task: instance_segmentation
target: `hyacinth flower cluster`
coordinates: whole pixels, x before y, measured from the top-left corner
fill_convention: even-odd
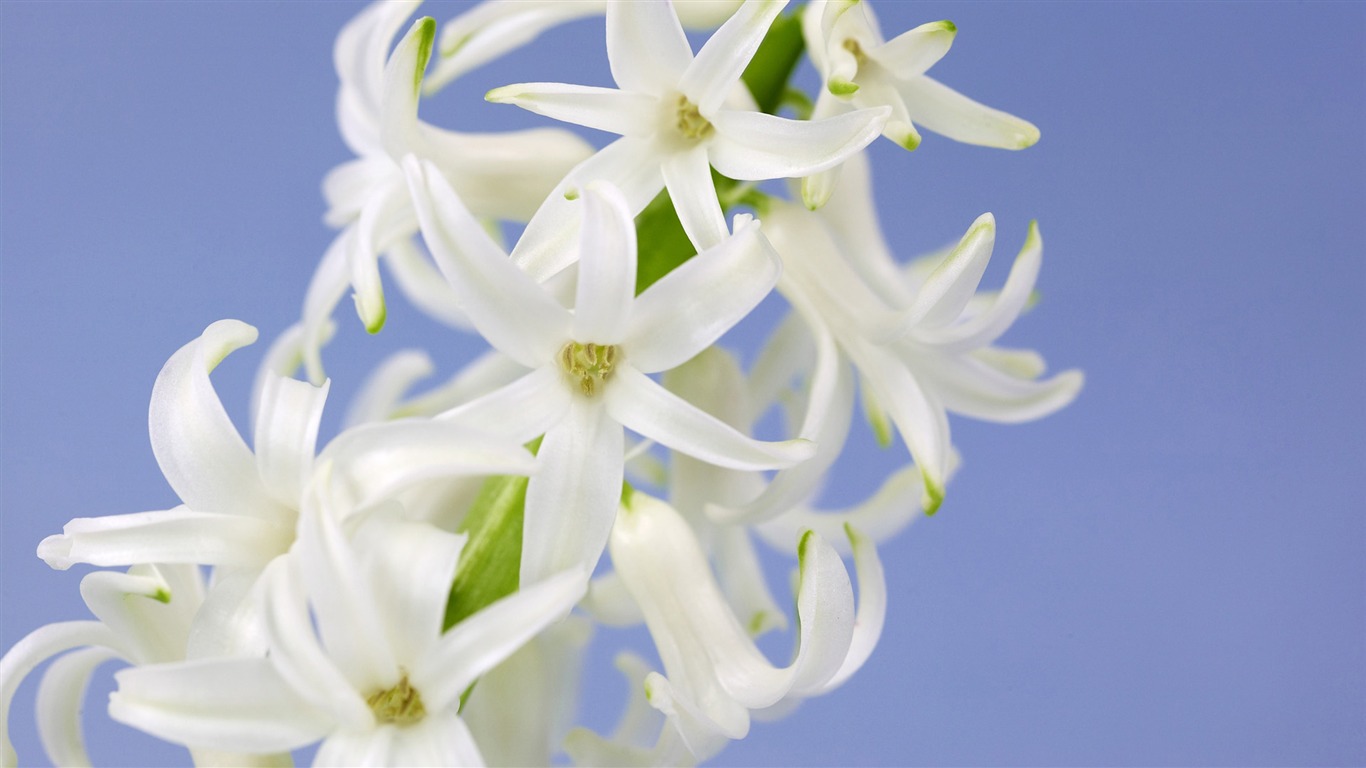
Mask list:
[[[954,247],[914,260],[881,236],[865,148],[881,136],[914,150],[924,129],[967,143],[1021,150],[1039,139],[1034,125],[971,100],[924,74],[949,50],[957,28],[938,20],[886,38],[867,2],[717,1],[488,0],[449,22],[442,33],[409,2],[376,2],[342,29],[335,46],[340,133],[356,155],[325,177],[326,219],[338,231],[302,297],[301,318],[266,350],[256,379],[250,445],[232,424],[210,377],[223,358],[258,338],[255,328],[233,319],[217,321],[171,356],[153,386],[149,423],[154,456],[182,504],[168,510],[76,518],[37,546],[50,566],[98,565],[80,584],[91,617],[39,627],[0,659],[0,720],[4,765],[18,764],[7,730],[18,684],[47,659],[33,710],[49,760],[88,765],[80,713],[90,675],[107,660],[122,662],[106,711],[116,721],[188,748],[197,764],[280,764],[311,745],[318,765],[550,764],[688,764],[705,760],[750,732],[752,717],[772,717],[844,683],[873,654],[890,603],[876,546],[942,504],[956,461],[948,413],[1007,424],[1039,418],[1068,405],[1083,383],[1076,370],[1047,376],[1039,354],[995,345],[1032,299],[1043,248],[1032,224],[1002,288],[979,289],[997,234],[990,213],[977,218]],[[455,133],[419,119],[419,102],[456,78],[531,43],[555,24],[600,15],[614,87],[528,82],[493,89],[486,99],[618,136],[600,149],[558,125],[502,134]],[[386,324],[383,264],[396,288],[415,306],[458,332],[479,334],[490,348],[446,382],[413,392],[434,367],[426,352],[397,352],[365,381],[340,433],[320,446],[319,425],[329,392],[323,355],[347,293],[371,334]],[[618,728],[607,734],[574,727],[576,683],[593,626],[644,625],[654,642],[654,657],[623,653],[617,663],[631,687]],[[818,501],[860,406],[881,443],[907,446],[907,461],[860,504],[825,510]],[[792,309],[747,370],[717,341],[776,290]],[[790,606],[765,578],[757,542],[797,559]],[[778,663],[760,651],[756,638],[795,622],[792,656]],[[755,425],[776,408],[790,431],[781,441],[756,438]],[[821,78],[818,94],[803,94],[790,80],[805,55]],[[507,222],[526,225],[509,250],[496,233]],[[694,52],[685,29],[706,39]]]

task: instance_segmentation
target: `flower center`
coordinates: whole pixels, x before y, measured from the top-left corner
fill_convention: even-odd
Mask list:
[[[858,41],[852,38],[846,38],[843,42],[842,47],[853,55],[860,69],[863,68],[867,61],[867,55],[862,49]]]
[[[560,365],[569,377],[578,383],[580,389],[585,396],[593,396],[611,374],[618,355],[618,349],[615,345],[583,344],[576,342],[569,342],[561,350],[559,356]]]
[[[411,686],[405,673],[398,683],[392,688],[379,691],[368,697],[367,702],[380,724],[412,725],[425,718],[426,712],[419,692]]]
[[[676,128],[687,139],[696,141],[709,137],[714,130],[712,124],[700,114],[698,107],[685,96],[680,94],[677,99],[676,122]]]

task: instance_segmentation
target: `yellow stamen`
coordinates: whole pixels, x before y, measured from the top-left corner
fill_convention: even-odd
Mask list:
[[[561,366],[571,379],[577,381],[580,389],[585,396],[593,396],[611,374],[619,352],[615,345],[583,344],[576,342],[569,342],[560,350],[559,361]]]

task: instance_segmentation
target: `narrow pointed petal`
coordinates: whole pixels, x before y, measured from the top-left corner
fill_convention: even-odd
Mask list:
[[[838,165],[879,137],[891,108],[880,107],[854,111],[818,120],[800,121],[757,112],[721,109],[712,120],[717,136],[709,145],[711,161],[720,173],[739,180],[760,180],[806,176]]]
[[[622,344],[633,366],[646,373],[667,370],[681,364],[712,344],[752,311],[772,289],[779,276],[780,264],[777,255],[761,232],[758,221],[738,219],[735,234],[717,246],[703,251],[666,275],[638,297]]]
[[[542,2],[482,3],[456,17],[442,28],[439,45],[441,56],[427,79],[426,92],[432,93],[464,74],[533,41],[549,28],[575,19],[603,13],[603,0],[542,0]]]
[[[624,136],[650,136],[659,127],[659,100],[654,95],[610,88],[553,83],[522,83],[493,89],[486,94],[486,100],[495,103],[515,105],[527,110],[553,119]]]
[[[138,565],[125,572],[101,570],[86,574],[80,582],[80,594],[89,609],[119,640],[116,650],[130,662],[143,663],[177,660],[185,656],[190,624],[202,606],[203,588],[196,568],[189,567]]]
[[[530,584],[567,568],[582,568],[585,573],[591,573],[605,547],[621,494],[624,469],[624,435],[620,424],[608,416],[601,403],[575,397],[565,418],[548,430],[536,456],[541,465],[527,486],[521,562],[520,584]]]
[[[728,234],[722,209],[712,180],[707,145],[700,144],[687,150],[667,154],[660,165],[661,174],[684,230],[695,247],[700,251],[720,244]]]
[[[899,330],[892,333],[904,333],[912,328],[937,328],[945,326],[958,318],[976,291],[991,256],[995,240],[995,219],[989,212],[981,216],[973,223],[955,248],[927,279],[918,292],[913,302],[898,321]]]
[[[927,77],[923,76],[902,83],[900,89],[912,119],[929,130],[964,143],[1008,149],[1023,149],[1036,144],[1040,136],[1038,128],[1022,119],[979,103]]]
[[[1042,243],[1036,223],[1032,223],[1025,244],[1013,264],[1005,285],[988,308],[959,323],[936,329],[917,329],[914,333],[915,339],[944,353],[965,352],[991,344],[1008,329],[1028,303],[1041,267]]]
[[[608,2],[606,11],[607,54],[614,81],[624,90],[657,95],[675,89],[693,59],[693,54],[675,11],[670,4],[661,2]]]
[[[538,583],[523,586],[514,594],[500,600],[462,621],[445,634],[438,645],[411,669],[411,679],[421,689],[426,706],[434,712],[454,704],[466,687],[509,656],[543,629],[566,616],[586,590],[588,574],[576,569],[556,574]]]
[[[897,77],[903,79],[919,76],[936,63],[948,52],[958,29],[952,22],[945,20],[923,24],[905,32],[869,53],[871,57]]]
[[[207,565],[259,566],[288,548],[293,539],[292,520],[288,518],[276,521],[247,516],[198,512],[182,506],[169,510],[73,519],[64,526],[62,534],[47,537],[39,544],[38,555],[53,568],[64,570],[77,563],[105,566],[116,566],[140,563],[189,563]]]
[[[630,366],[624,366],[604,393],[608,414],[628,428],[673,449],[715,465],[734,469],[757,470],[787,467],[808,459],[814,452],[813,444],[801,439],[779,442],[766,442],[750,438],[678,397]]]
[[[266,378],[257,410],[254,433],[257,465],[262,482],[275,500],[284,506],[297,506],[313,462],[314,452],[323,409],[331,381],[319,387],[295,379],[272,375]]]
[[[843,182],[838,193],[831,198],[821,217],[838,245],[840,253],[868,287],[889,307],[906,307],[912,302],[913,295],[907,288],[898,264],[884,238],[878,218],[878,210],[874,197],[869,157],[867,153],[857,153],[841,167]]]
[[[717,577],[730,605],[750,637],[758,637],[769,631],[787,629],[787,619],[769,589],[752,542],[746,529],[737,525],[720,529],[718,533],[715,557]]]
[[[594,154],[593,147],[573,132],[557,128],[541,128],[493,133],[457,133],[422,124],[420,128],[424,156],[442,169],[474,216],[521,222],[528,221],[571,169]]]
[[[948,409],[975,418],[1001,423],[1018,423],[1038,419],[1060,410],[1074,400],[1082,388],[1084,377],[1080,370],[1068,370],[1042,381],[1017,378],[973,357],[972,356],[935,356],[933,366],[927,366],[924,376],[929,381],[935,382],[935,389]]]
[[[324,455],[333,462],[330,493],[339,494],[345,507],[359,509],[378,503],[421,481],[474,475],[527,474],[536,468],[535,458],[517,441],[499,433],[474,430],[457,422],[422,419],[405,419],[358,426],[342,434],[327,447]]]
[[[414,150],[417,143],[418,105],[423,77],[432,49],[436,28],[436,21],[428,16],[415,21],[397,45],[384,66],[380,114],[382,118],[381,137],[384,148],[390,157],[397,159]]]
[[[541,287],[514,265],[468,212],[438,170],[429,163],[420,164],[411,156],[405,159],[405,167],[425,239],[437,262],[475,326],[494,346],[528,367],[544,364],[556,351],[569,324],[569,315]]]
[[[754,55],[773,22],[787,4],[787,0],[756,0],[743,4],[703,45],[678,82],[678,89],[696,105],[704,116],[711,116],[720,106]]]
[[[791,312],[771,335],[751,367],[746,384],[749,400],[755,408],[764,409],[780,400],[796,378],[813,365],[815,357],[815,346],[807,326],[797,312]]]
[[[785,551],[804,528],[814,530],[832,545],[844,557],[853,553],[844,530],[845,526],[852,526],[876,544],[885,541],[905,529],[921,512],[919,502],[923,487],[920,470],[912,465],[908,465],[889,476],[871,497],[852,507],[836,510],[814,510],[807,507],[797,507],[778,517],[755,527],[755,531],[774,549]]]
[[[109,649],[94,647],[67,654],[54,661],[43,675],[37,694],[34,710],[39,737],[49,760],[57,766],[92,766],[85,747],[81,717],[85,696],[92,673],[99,664],[116,657]]]
[[[19,765],[9,737],[9,711],[14,695],[26,676],[45,660],[74,648],[92,646],[114,649],[118,648],[117,640],[111,631],[99,621],[86,621],[61,622],[45,625],[23,637],[0,658],[0,762],[7,766]]]
[[[704,703],[689,696],[687,690],[681,690],[662,675],[652,671],[645,680],[646,695],[650,704],[668,717],[668,728],[677,734],[691,758],[688,763],[701,762],[718,754],[729,740],[739,740],[748,735],[750,724],[749,711],[731,702],[726,702],[734,711],[726,713],[718,712],[717,702]],[[666,737],[661,734],[660,742]],[[653,754],[658,754],[658,746]]]
[[[228,751],[267,752],[287,751],[314,742],[333,727],[324,713],[318,712],[277,674],[268,659],[245,659],[214,659],[125,669],[114,675],[119,688],[109,696],[109,714],[112,719],[175,743]]]
[[[582,225],[579,268],[572,332],[574,340],[582,343],[617,344],[626,331],[635,295],[637,260],[636,234],[633,216],[620,192],[608,184],[594,183],[584,188],[582,195],[584,221]]]
[[[885,623],[887,604],[887,592],[884,572],[873,540],[846,523],[845,530],[853,552],[859,585],[859,599],[854,627],[847,654],[837,673],[824,683],[811,689],[811,693],[825,693],[838,687],[862,667],[875,649]]]
[[[303,334],[302,352],[308,380],[315,385],[321,385],[326,378],[321,359],[321,347],[329,340],[332,333],[331,314],[345,293],[350,278],[348,270],[351,249],[355,247],[356,229],[355,225],[349,226],[336,236],[324,254],[313,274],[306,290],[302,315]]]
[[[562,420],[571,407],[573,396],[560,371],[550,366],[537,369],[501,388],[441,414],[438,418],[478,431],[491,433],[498,432],[519,443],[528,441],[552,428]]]
[[[373,190],[392,179],[396,174],[396,164],[387,155],[369,155],[338,165],[325,175],[322,185],[323,194],[328,206],[324,220],[329,226],[340,229],[355,221],[359,217],[361,210],[372,195]]]
[[[261,483],[252,454],[227,415],[210,380],[209,374],[228,353],[257,340],[256,329],[237,320],[223,320],[210,325],[199,338],[184,346],[169,359],[154,383],[149,412],[149,429],[153,452],[169,484],[186,504],[198,512],[256,515],[269,514],[275,507]]]
[[[422,394],[401,402],[396,402],[393,410],[389,412],[388,418],[419,417],[430,417],[455,408],[510,384],[527,373],[525,368],[495,350],[489,350],[470,362],[444,383]]]

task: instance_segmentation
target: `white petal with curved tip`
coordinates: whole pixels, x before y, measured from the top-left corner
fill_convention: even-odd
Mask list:
[[[562,420],[570,407],[573,395],[563,373],[554,367],[546,366],[537,369],[501,388],[441,414],[436,418],[479,431],[500,433],[517,442],[526,442],[552,428]]]
[[[339,229],[355,221],[374,189],[396,176],[398,172],[397,164],[386,155],[369,155],[338,165],[325,175],[322,185],[324,197],[329,207],[324,219],[328,225]]]
[[[422,81],[434,41],[436,25],[432,18],[425,17],[415,21],[390,55],[384,67],[379,114],[381,118],[381,137],[384,148],[390,157],[397,159],[418,148],[418,105]]]
[[[352,224],[336,236],[327,249],[311,277],[305,295],[301,321],[303,326],[302,354],[308,380],[315,385],[321,385],[326,378],[321,361],[321,348],[330,337],[332,332],[330,316],[343,295],[349,283],[350,252],[356,242],[356,227]]]
[[[424,123],[420,125],[424,156],[440,167],[474,216],[522,222],[528,221],[571,169],[594,154],[592,146],[570,131],[557,128],[542,128],[494,133],[459,133],[443,130]]]
[[[728,526],[718,531],[715,555],[717,578],[730,605],[750,637],[758,637],[769,631],[787,629],[787,619],[769,589],[752,542],[745,528],[738,526]]]
[[[1013,264],[1005,285],[986,309],[959,323],[936,329],[916,329],[912,333],[916,341],[933,346],[939,351],[948,353],[969,351],[992,343],[1008,329],[1028,303],[1041,267],[1042,243],[1036,224],[1031,223],[1026,242]]]
[[[740,180],[761,180],[804,176],[833,167],[865,147],[879,136],[890,111],[887,106],[872,109],[858,110],[818,120],[800,121],[757,112],[720,110],[712,120],[717,135],[709,145],[711,162],[721,174]]]
[[[92,646],[118,650],[118,640],[108,627],[97,621],[86,620],[54,623],[42,626],[25,636],[11,647],[0,659],[0,758],[7,767],[18,764],[9,736],[8,714],[13,698],[24,678],[45,660],[74,648]]]
[[[709,117],[720,107],[754,55],[772,23],[787,4],[787,0],[753,0],[741,6],[707,41],[689,64],[678,83],[678,89],[692,101],[703,115]]]
[[[486,100],[496,103],[512,104],[553,119],[625,136],[649,136],[658,129],[660,111],[658,99],[653,95],[602,87],[551,83],[522,83],[493,89],[486,94]]]
[[[226,413],[208,375],[227,354],[256,340],[256,329],[237,320],[221,320],[209,326],[200,337],[181,348],[167,361],[154,384],[149,411],[149,430],[153,452],[169,484],[189,507],[199,512],[275,517],[277,505],[269,498],[257,472],[255,460]]]
[[[100,570],[85,574],[80,583],[81,597],[93,615],[118,637],[117,651],[132,663],[148,663],[176,660],[184,657],[190,626],[202,606],[203,586],[197,571],[193,566],[137,565],[124,572]]]
[[[936,356],[932,366],[926,366],[924,377],[935,384],[936,392],[950,410],[975,418],[1002,423],[1019,423],[1044,417],[1071,403],[1079,393],[1084,381],[1084,375],[1078,370],[1065,371],[1045,380],[1021,379],[993,367],[988,363],[969,356]]]
[[[265,379],[255,421],[255,445],[258,470],[265,487],[276,501],[287,507],[297,507],[307,478],[312,467],[317,436],[324,406],[330,386],[330,380],[319,387],[287,377],[270,375]]]
[[[38,733],[45,752],[55,766],[88,766],[92,764],[85,749],[81,717],[85,696],[91,676],[96,666],[118,656],[108,649],[95,647],[69,653],[55,660],[44,673],[37,694],[34,710]]]
[[[928,129],[957,141],[972,144],[1009,149],[1024,149],[1038,142],[1040,134],[1038,128],[1022,119],[979,103],[926,76],[922,76],[900,83],[900,89],[908,111],[914,121]]]
[[[540,582],[521,586],[519,591],[492,604],[460,622],[443,635],[438,645],[410,670],[413,684],[420,687],[426,706],[435,711],[454,705],[466,687],[509,656],[547,626],[563,618],[583,595],[587,585],[588,573],[573,569],[552,576]]]
[[[668,190],[681,224],[689,239],[699,251],[719,245],[729,233],[726,228],[724,214],[717,196],[708,159],[708,145],[700,144],[685,150],[668,153],[662,159],[660,170],[665,186]]]
[[[860,531],[876,544],[885,541],[905,528],[921,513],[919,502],[924,487],[919,469],[911,464],[889,475],[873,495],[861,503],[850,508],[835,510],[814,510],[807,507],[796,507],[786,513],[755,527],[755,532],[777,551],[786,551],[802,529],[814,530],[844,557],[853,553],[844,529],[847,524]]]
[[[781,442],[764,442],[747,437],[728,425],[674,395],[638,371],[624,365],[603,393],[608,413],[626,427],[666,446],[717,466],[746,470],[757,470],[787,467],[807,459],[814,453],[814,446],[807,441],[798,439]]]
[[[656,372],[676,367],[707,348],[754,309],[771,290],[778,278],[780,266],[777,256],[755,222],[741,219],[736,228],[736,234],[715,247],[701,252],[667,274],[638,297],[622,344],[631,364],[641,371]]]
[[[936,328],[945,326],[958,318],[975,292],[992,254],[995,240],[995,219],[989,212],[975,220],[958,244],[948,256],[930,275],[921,287],[912,303],[904,312],[898,322],[900,332],[904,333],[913,328]]]
[[[528,585],[562,569],[577,567],[590,574],[604,550],[621,494],[624,471],[624,435],[620,424],[608,417],[602,403],[575,396],[564,419],[547,431],[536,456],[541,466],[528,484],[525,503],[520,583]]]
[[[607,52],[613,79],[624,90],[659,95],[676,87],[694,57],[676,13],[670,5],[662,2],[608,2],[606,10]]]
[[[956,26],[946,20],[923,24],[905,32],[869,53],[871,57],[897,77],[903,79],[919,76],[936,63],[947,53],[956,34]]]
[[[873,541],[846,523],[845,530],[854,554],[855,564],[859,585],[859,599],[853,631],[845,658],[836,674],[824,683],[808,690],[812,694],[825,693],[838,687],[862,667],[874,650],[881,635],[886,616],[887,594],[884,572]]]
[[[291,515],[274,520],[246,516],[198,512],[183,506],[169,510],[73,519],[64,526],[62,534],[45,538],[39,545],[38,555],[52,567],[63,570],[78,562],[106,566],[130,565],[137,563],[190,563],[206,565],[260,566],[288,548],[293,539]]]
[[[632,214],[620,192],[608,183],[593,183],[584,188],[581,198],[584,221],[582,225],[579,268],[572,332],[575,341],[582,343],[617,344],[626,331],[635,295],[637,260],[636,232]]]
[[[325,714],[313,707],[280,677],[267,659],[216,659],[139,667],[116,672],[117,690],[110,695],[109,714],[112,719],[175,743],[229,751],[274,752],[291,750],[316,740],[334,727]]]
[[[570,322],[568,312],[551,298],[540,286],[514,265],[468,212],[438,170],[431,163],[420,163],[410,155],[404,163],[425,239],[433,255],[475,326],[494,346],[528,367],[544,364],[557,351]]]
[[[423,88],[430,94],[462,75],[533,41],[544,31],[558,24],[603,12],[604,0],[541,0],[540,2],[482,3],[461,14],[443,27],[440,38],[440,59],[433,68]]]
[[[870,163],[867,152],[852,155],[841,168],[842,185],[821,212],[821,218],[836,242],[841,255],[867,286],[889,307],[906,307],[914,297],[907,288],[896,261],[883,236],[874,199]]]

